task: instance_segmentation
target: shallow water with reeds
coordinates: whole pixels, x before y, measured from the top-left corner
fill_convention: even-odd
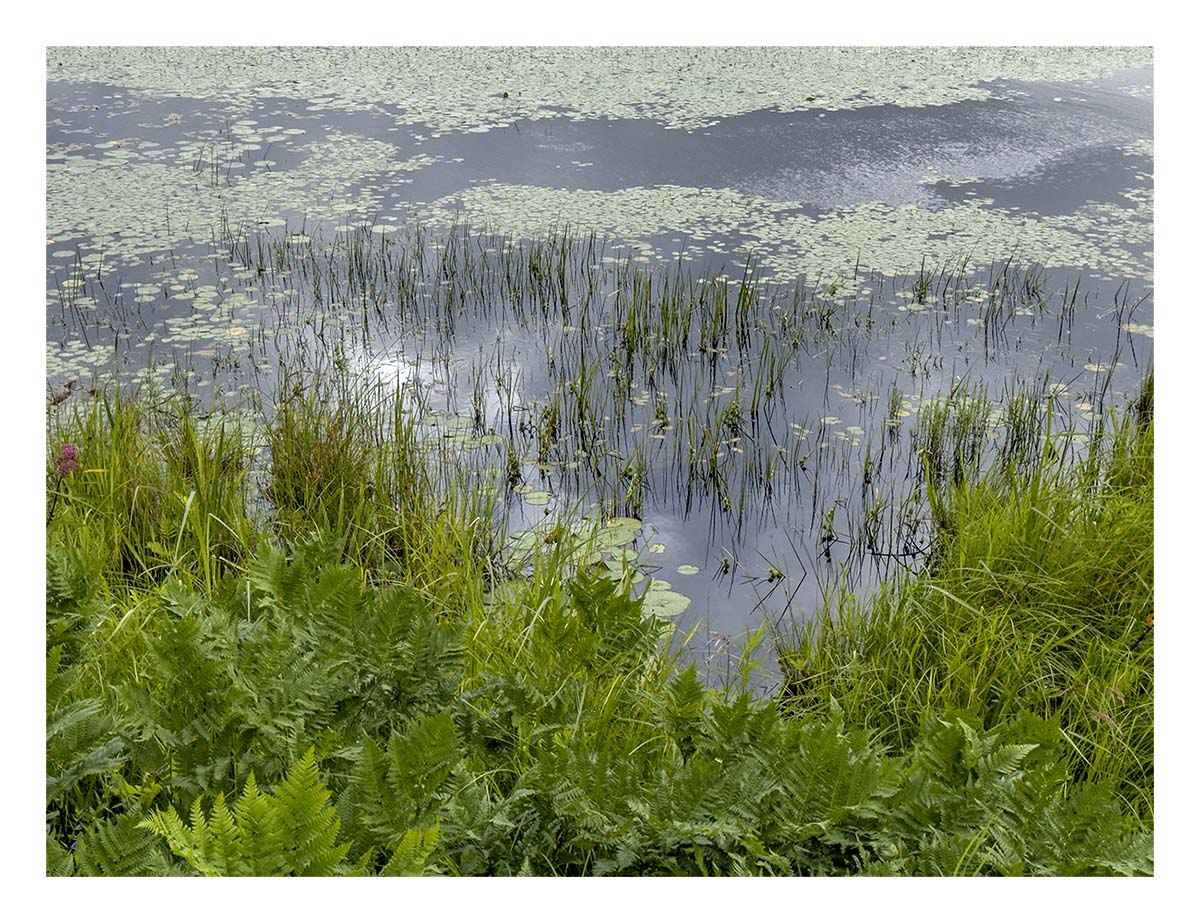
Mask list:
[[[700,53],[693,70],[674,61],[680,50],[515,55],[516,67],[406,50],[411,68],[398,78],[386,48],[354,58],[354,93],[324,52],[185,49],[165,61],[129,48],[94,55],[48,51],[47,378],[54,407],[68,407],[106,380],[195,395],[205,412],[234,413],[251,427],[269,424],[291,388],[339,376],[395,384],[446,481],[490,497],[501,543],[497,563],[518,580],[529,557],[588,524],[602,531],[587,563],[632,576],[654,612],[698,629],[711,649],[761,624],[807,620],[842,585],[861,591],[921,563],[930,541],[925,486],[1002,458],[1016,467],[1046,452],[1083,452],[1105,414],[1132,398],[1153,359],[1153,103],[1149,54],[1135,49],[972,57],[967,49],[925,49],[908,59],[859,50],[833,84],[778,50]]]

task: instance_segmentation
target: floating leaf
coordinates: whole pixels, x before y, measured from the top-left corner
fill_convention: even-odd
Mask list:
[[[447,414],[434,414],[426,418],[426,422],[447,432],[454,433],[468,432],[473,430],[474,426],[472,418],[459,415],[445,413]]]
[[[691,604],[691,599],[683,594],[656,586],[663,581],[652,581],[643,598],[644,611],[661,619],[670,619],[683,613]]]
[[[630,542],[641,528],[641,521],[631,518],[615,518],[607,521],[605,527],[599,530],[596,537],[597,543],[601,548],[622,546]]]

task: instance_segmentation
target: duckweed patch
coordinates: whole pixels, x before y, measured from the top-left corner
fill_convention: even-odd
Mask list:
[[[889,275],[913,272],[925,261],[938,266],[969,255],[969,269],[981,270],[1001,252],[1047,265],[1085,267],[1119,278],[1148,275],[1152,267],[1147,251],[1152,244],[1152,201],[1148,190],[1131,188],[1125,193],[1129,206],[1089,205],[1069,215],[1039,217],[973,202],[932,210],[912,205],[894,207],[875,202],[836,209],[813,218],[801,212],[802,203],[775,201],[727,189],[668,186],[631,187],[612,192],[495,184],[477,186],[454,195],[453,204],[473,223],[503,227],[523,236],[535,236],[548,226],[569,223],[628,240],[637,255],[663,262],[700,259],[729,237],[760,254],[759,263],[766,277],[787,278],[800,274],[815,277],[852,279],[862,267],[878,268]],[[444,224],[449,200],[419,213],[424,220]],[[680,250],[650,241],[671,235],[684,235],[689,243]]]
[[[153,97],[175,95],[226,99],[242,110],[261,98],[303,100],[308,110],[382,111],[401,123],[431,126],[433,136],[450,131],[489,131],[518,121],[557,117],[564,111],[574,118],[653,118],[670,127],[693,131],[712,124],[716,119],[767,108],[788,112],[814,108],[828,111],[884,105],[912,107],[1003,97],[1006,91],[996,81],[1090,82],[1124,69],[1151,66],[1150,48],[1059,47],[1011,48],[985,47],[754,48],[751,53],[734,48],[250,48],[47,48],[47,80],[116,84]]]

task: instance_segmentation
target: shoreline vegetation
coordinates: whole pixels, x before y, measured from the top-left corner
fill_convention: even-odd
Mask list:
[[[920,575],[890,583],[874,599],[841,598],[779,652],[784,682],[777,696],[752,696],[745,672],[726,689],[709,688],[666,650],[667,623],[647,617],[625,583],[576,567],[556,549],[540,556],[524,580],[498,587],[492,523],[471,498],[436,494],[402,413],[376,443],[331,403],[302,399],[274,422],[264,496],[276,516],[269,529],[256,525],[240,434],[202,425],[183,402],[152,408],[126,394],[102,395],[56,420],[50,439],[47,557],[47,858],[52,874],[1148,874],[1152,869],[1152,377],[1141,400],[1108,427],[1084,465],[1066,468],[1048,451],[1024,478],[1001,466],[933,491],[937,551]]]
[[[982,447],[990,418],[967,387],[920,408],[911,457],[920,465],[901,526],[928,539],[922,565],[860,598],[849,585],[827,591],[824,609],[802,626],[767,625],[749,636],[724,684],[705,682],[672,621],[656,616],[631,569],[611,560],[629,512],[576,529],[559,512],[517,558],[495,520],[495,493],[429,454],[399,385],[368,384],[337,363],[318,375],[280,367],[272,414],[260,426],[207,409],[192,395],[113,386],[50,404],[47,431],[47,865],[49,874],[841,875],[1141,875],[1153,873],[1153,373],[1130,406],[1092,413],[1086,433],[1066,432],[1039,390],[1014,390],[1002,410],[1009,439],[994,452]],[[768,656],[778,664],[779,684],[766,695],[756,687],[756,664]],[[542,414],[542,431],[571,425]]]

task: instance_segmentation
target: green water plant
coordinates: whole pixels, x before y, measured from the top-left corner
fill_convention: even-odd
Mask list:
[[[1112,780],[1140,813],[1150,815],[1153,803],[1153,592],[1153,422],[1143,395],[1121,419],[1112,418],[1104,439],[1094,443],[1085,463],[1067,467],[1049,442],[1032,470],[1001,459],[978,476],[946,480],[930,466],[927,485],[936,523],[935,544],[928,569],[917,577],[895,581],[870,601],[844,596],[783,646],[784,698],[797,710],[819,709],[833,696],[855,720],[870,721],[896,744],[910,740],[930,718],[953,709],[970,711],[989,724],[1032,713],[1057,723],[1069,748],[1069,760],[1078,778]],[[1152,376],[1143,392],[1152,394]]]

